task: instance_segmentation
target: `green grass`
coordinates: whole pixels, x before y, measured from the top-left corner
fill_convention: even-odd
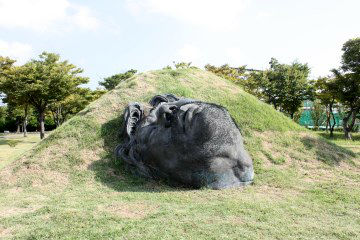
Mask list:
[[[0,173],[0,238],[37,239],[239,239],[352,239],[360,237],[360,178],[359,157],[350,149],[328,140],[299,126],[270,106],[259,101],[233,84],[210,73],[195,69],[185,70],[163,70],[144,73],[125,81],[57,129],[23,156],[4,168]],[[113,158],[113,148],[122,140],[117,137],[121,124],[121,114],[129,101],[147,102],[154,94],[170,93],[212,102],[226,106],[241,129],[245,139],[245,144],[254,161],[256,178],[254,185],[244,188],[216,191],[207,189],[193,190],[172,188],[160,183],[134,177],[125,170],[121,160]]]
[[[321,136],[329,140],[330,140],[338,145],[346,148],[356,153],[360,153],[360,133],[352,133],[352,140],[348,140],[344,139],[344,133],[342,132],[334,132],[334,134],[333,138],[330,138],[329,133],[322,131],[318,131],[317,133]]]
[[[40,138],[38,134],[28,134],[28,137],[24,138],[22,134],[10,134],[6,135],[2,134],[1,136],[0,134],[0,169],[1,169],[8,164],[14,160],[22,154],[32,148],[36,143],[40,141]]]

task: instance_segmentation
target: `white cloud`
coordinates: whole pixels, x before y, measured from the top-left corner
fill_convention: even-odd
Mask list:
[[[76,25],[80,27],[88,30],[92,30],[96,29],[99,25],[99,20],[93,16],[92,17],[91,12],[89,8],[81,6],[74,6],[72,7],[76,9],[76,13],[72,16],[69,17],[71,22],[72,19]]]
[[[197,25],[203,27],[220,30],[228,30],[239,26],[241,22],[241,16],[249,0],[172,0],[127,0],[127,8],[135,15],[141,15],[143,12],[151,14],[159,14],[193,25]]]
[[[90,10],[86,7],[71,3],[67,0],[0,0],[0,27],[9,28],[13,28],[17,27],[41,31],[45,31],[51,29],[55,26],[59,27],[58,24],[62,24],[67,28],[69,26],[87,29],[94,29],[99,25],[99,21],[92,15]]]
[[[177,50],[175,55],[174,57],[176,62],[192,62],[192,65],[198,66],[202,66],[203,62],[202,61],[202,56],[200,51],[199,48],[193,45],[189,44],[185,44],[184,46]]]
[[[8,42],[1,40],[0,41],[0,52],[1,56],[6,56],[11,58],[17,60],[17,64],[21,64],[24,63],[32,57],[33,53],[33,48],[29,44],[17,42]]]

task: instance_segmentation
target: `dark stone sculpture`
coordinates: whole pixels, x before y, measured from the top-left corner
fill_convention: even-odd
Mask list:
[[[247,185],[253,181],[254,174],[252,160],[243,145],[243,139],[238,128],[226,109],[218,105],[189,99],[181,99],[171,94],[154,96],[150,102],[151,107],[147,108],[138,103],[130,103],[124,113],[124,142],[116,148],[116,152],[125,162],[130,169],[143,176],[154,179],[164,179],[173,185],[178,185],[195,188],[208,187],[214,189],[220,189]]]

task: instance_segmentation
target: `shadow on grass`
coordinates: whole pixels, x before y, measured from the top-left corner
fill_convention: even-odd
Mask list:
[[[112,120],[102,125],[100,134],[104,142],[104,148],[105,152],[101,159],[92,163],[88,168],[96,173],[96,180],[97,180],[108,187],[121,192],[161,192],[176,191],[180,189],[169,187],[161,182],[157,182],[134,175],[126,167],[122,160],[116,157],[114,150],[118,144],[120,144],[122,140],[119,133],[123,123],[122,116]]]
[[[356,157],[356,154],[350,150],[335,144],[322,137],[309,137],[307,136],[300,139],[304,146],[307,151],[314,151],[316,155],[316,159],[330,166],[336,166],[340,164],[340,162],[347,162],[353,165],[355,164],[352,158]]]
[[[343,132],[334,132],[334,136],[331,138],[330,139],[329,133],[323,132],[319,132],[318,134],[323,137],[330,140],[339,141],[350,141],[348,142],[356,141],[360,141],[360,134],[356,133],[352,133],[352,140],[346,140]]]
[[[0,140],[0,145],[7,145],[11,147],[14,147],[20,143],[24,143],[23,142],[22,140],[10,139],[6,139],[4,140]]]

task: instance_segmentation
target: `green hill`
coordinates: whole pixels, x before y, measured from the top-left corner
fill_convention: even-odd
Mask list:
[[[208,72],[194,69],[152,71],[137,75],[120,84],[53,132],[23,156],[0,171],[0,238],[59,239],[111,239],[115,238],[134,239],[216,239],[231,238],[262,239],[266,238],[295,239],[301,238],[306,239],[349,239],[360,235],[360,168],[358,156],[352,152],[329,142],[298,125],[285,116],[233,84]],[[176,95],[217,103],[227,107],[232,116],[238,124],[245,139],[246,147],[254,160],[255,172],[255,184],[245,188],[222,190],[192,190],[171,188],[163,184],[134,177],[125,171],[120,160],[114,158],[113,149],[121,141],[118,137],[124,107],[131,101],[146,102],[155,94],[172,93]]]

